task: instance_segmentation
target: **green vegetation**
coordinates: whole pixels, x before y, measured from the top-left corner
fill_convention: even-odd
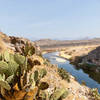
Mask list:
[[[82,79],[81,85],[82,85],[86,86],[86,82],[83,80]]]
[[[32,69],[37,63],[34,64],[34,62],[31,58],[34,53],[35,53],[35,48],[31,46],[33,45],[28,45],[28,42],[25,47],[23,49],[23,54],[17,53],[15,53],[13,54],[6,51],[2,54],[0,54],[0,93],[5,100],[15,100],[14,98],[16,98],[16,100],[60,100],[59,99],[61,100],[67,96],[67,92],[66,89],[62,89],[58,90],[51,94],[50,94],[47,92],[44,91],[49,88],[49,84],[46,82],[42,82],[41,79],[45,77],[47,74],[47,72],[45,68],[43,68],[36,70],[35,68],[34,72]],[[67,72],[64,72],[66,71],[62,69],[60,70],[59,68],[59,73],[62,78],[65,79],[69,80],[69,77]],[[14,99],[11,99],[12,98]]]
[[[67,93],[66,89],[56,89],[58,90],[54,90],[56,91],[51,95],[50,100],[61,100],[65,98],[66,98],[67,94],[68,96],[68,91]]]
[[[66,70],[62,68],[58,68],[58,73],[61,77],[63,79],[68,81],[69,83],[70,81],[70,79],[69,74]]]
[[[93,100],[100,100],[100,95],[98,91],[98,89],[91,89],[90,93],[93,98]]]
[[[26,57],[27,55],[32,56],[34,53],[35,55],[35,47],[30,43],[26,42],[25,48],[23,49],[23,53]]]
[[[44,65],[51,66],[51,64],[49,60],[48,59],[44,59]]]
[[[79,66],[84,66],[89,68],[96,67],[97,67],[97,65],[90,63],[79,63]]]

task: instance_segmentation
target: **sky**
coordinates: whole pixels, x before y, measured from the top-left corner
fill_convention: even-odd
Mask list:
[[[8,35],[19,36],[31,39],[41,39],[45,38],[58,39],[75,39],[87,37],[100,37],[100,0],[0,0],[0,30]]]

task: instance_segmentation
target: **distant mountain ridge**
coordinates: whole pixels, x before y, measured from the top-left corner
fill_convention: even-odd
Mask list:
[[[86,45],[99,45],[100,43],[100,38],[95,38],[91,39],[87,38],[89,39],[79,40],[55,40],[47,39],[43,39],[35,41],[35,43],[39,45],[41,48],[42,49],[56,48],[60,48],[64,47],[73,46]]]

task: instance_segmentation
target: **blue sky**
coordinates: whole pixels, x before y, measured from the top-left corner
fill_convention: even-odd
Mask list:
[[[26,37],[32,39],[48,38],[57,39],[74,39],[87,37],[100,37],[100,0],[0,0],[0,30],[9,35],[19,36]]]

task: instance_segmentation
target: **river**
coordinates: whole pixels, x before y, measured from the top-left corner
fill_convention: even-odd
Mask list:
[[[43,57],[47,59],[53,64],[57,64],[59,68],[60,67],[61,67],[67,70],[67,72],[68,72],[74,76],[81,85],[82,81],[85,81],[86,85],[91,88],[98,88],[100,94],[100,82],[99,84],[100,79],[100,73],[98,77],[99,77],[98,79],[97,76],[95,73],[90,72],[89,73],[85,73],[88,72],[83,70],[84,69],[77,69],[74,65],[70,64],[71,63],[67,60],[63,58],[59,57],[59,52],[54,52],[52,53],[48,53],[43,55]],[[90,75],[90,73],[91,73],[94,75]],[[61,58],[61,62],[59,61]],[[93,78],[91,77],[89,76],[93,76]]]

